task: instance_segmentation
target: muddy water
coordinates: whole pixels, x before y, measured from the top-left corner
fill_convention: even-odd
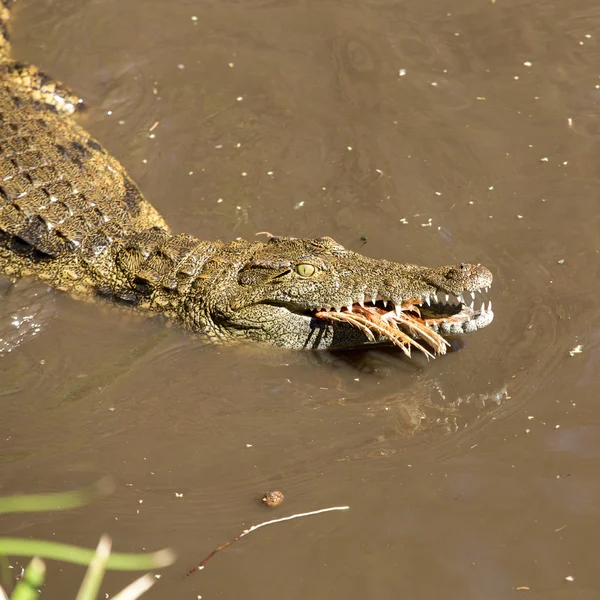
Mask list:
[[[494,271],[494,325],[456,343],[449,356],[430,362],[388,350],[318,355],[205,346],[159,323],[79,303],[31,282],[0,283],[0,397],[2,417],[0,493],[70,489],[110,474],[117,483],[116,493],[83,510],[2,519],[3,533],[91,545],[107,530],[121,552],[172,546],[180,556],[146,598],[389,598],[504,599],[520,593],[541,599],[600,599],[600,575],[595,549],[600,529],[599,289],[600,12],[592,0],[556,4],[550,1],[356,2],[240,2],[20,0],[13,14],[14,48],[20,59],[34,62],[75,87],[90,107],[80,120],[126,167],[174,229],[206,238],[252,237],[258,230],[297,236],[330,235],[348,247],[372,256],[431,265],[479,261]],[[217,546],[249,526],[269,519],[341,504],[351,509],[265,527],[215,556],[204,570],[185,580],[181,575]],[[51,570],[46,599],[72,597],[82,570],[57,565]],[[255,499],[268,488],[284,490],[286,503],[271,513]],[[108,578],[104,591],[111,594],[132,578],[123,573]]]

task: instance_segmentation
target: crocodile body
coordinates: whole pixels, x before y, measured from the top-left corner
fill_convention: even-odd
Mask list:
[[[366,301],[400,304],[411,297],[419,303],[432,302],[438,316],[446,314],[438,294],[454,294],[460,304],[450,312],[463,317],[434,326],[442,333],[460,334],[482,328],[493,320],[491,308],[477,311],[461,304],[463,294],[490,285],[492,276],[484,267],[464,264],[433,269],[368,258],[347,250],[329,238],[307,239],[272,237],[266,242],[237,241],[230,243],[201,241],[184,234],[173,235],[159,213],[147,202],[122,165],[78,124],[72,114],[76,112],[80,100],[67,88],[33,67],[13,61],[6,36],[9,0],[2,0],[0,16],[0,272],[11,278],[28,276],[37,278],[76,297],[86,300],[101,297],[144,312],[159,314],[189,330],[205,334],[215,342],[245,339],[291,348],[323,348],[357,346],[372,343],[363,332],[344,323],[326,322],[315,317],[318,310],[348,308]]]

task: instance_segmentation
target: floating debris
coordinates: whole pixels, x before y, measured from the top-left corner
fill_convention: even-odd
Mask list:
[[[284,500],[284,494],[280,491],[270,491],[265,494],[261,500],[266,506],[273,508],[279,506]]]
[[[574,356],[577,354],[583,353],[582,352],[583,347],[581,344],[576,346],[570,351],[569,352],[570,356]]]
[[[294,519],[332,511],[348,510],[350,506],[337,506],[309,512],[296,514],[278,519],[267,521],[251,527],[243,532],[239,535],[223,544],[214,550],[196,566],[185,575],[187,577],[196,571],[203,569],[206,563],[218,552],[252,532],[262,527],[273,524]]]

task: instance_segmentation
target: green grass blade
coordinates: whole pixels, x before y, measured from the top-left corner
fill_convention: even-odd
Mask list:
[[[2,587],[2,585],[8,585],[12,583],[12,573],[10,567],[9,561],[7,556],[0,555],[0,590]],[[0,591],[0,600],[4,600],[1,593]]]
[[[0,555],[27,556],[31,557],[38,556],[48,559],[58,560],[74,564],[89,565],[95,554],[93,550],[56,542],[4,537],[0,537]],[[164,567],[173,563],[175,559],[174,553],[169,549],[164,549],[153,553],[142,554],[116,553],[111,554],[106,564],[106,568],[110,570],[147,570]]]
[[[87,488],[70,492],[58,493],[22,495],[18,495],[6,497],[0,497],[0,514],[19,512],[32,512],[61,510],[77,508],[88,504],[98,497],[108,495],[113,491],[114,485],[109,478],[103,478],[95,484]]]
[[[153,586],[156,580],[151,574],[146,574],[130,584],[110,600],[136,600],[144,593]]]
[[[94,556],[90,563],[76,598],[76,600],[95,600],[99,591],[106,569],[106,564],[109,557],[112,543],[110,537],[105,535],[101,537]]]
[[[22,578],[16,586],[10,600],[36,600],[39,595],[38,590],[43,584],[46,570],[44,562],[39,557],[34,557],[25,570]]]

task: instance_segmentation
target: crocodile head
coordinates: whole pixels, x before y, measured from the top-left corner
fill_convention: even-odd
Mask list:
[[[266,244],[252,244],[252,249],[233,271],[228,269],[227,282],[217,295],[205,290],[205,309],[214,327],[212,334],[222,339],[244,338],[286,348],[309,349],[355,347],[388,341],[383,337],[371,340],[359,329],[347,323],[320,319],[315,316],[324,311],[351,311],[365,305],[375,305],[387,311],[399,311],[404,301],[411,300],[430,329],[444,336],[471,332],[487,326],[493,319],[492,305],[476,295],[491,285],[492,275],[484,266],[461,264],[432,268],[369,258],[346,249],[331,238],[301,239],[272,236]],[[219,276],[223,284],[223,271]]]

